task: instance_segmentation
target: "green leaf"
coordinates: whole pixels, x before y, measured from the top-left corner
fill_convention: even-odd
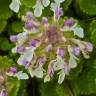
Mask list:
[[[16,80],[10,80],[10,82],[8,86],[8,96],[18,96],[18,92],[21,84],[20,81]]]
[[[7,24],[6,20],[0,19],[0,32],[4,31],[5,28]]]
[[[10,50],[12,46],[7,39],[7,38],[2,37],[1,39],[0,37],[0,42],[1,46],[0,44],[0,49],[4,51],[9,51]]]
[[[25,5],[27,7],[31,8],[36,4],[36,0],[21,0],[21,4]]]
[[[96,93],[96,69],[87,69],[89,70],[84,70],[86,71],[82,73],[82,74],[78,79],[77,84],[80,91],[80,94],[85,94],[85,95],[89,94]]]
[[[14,23],[13,21],[12,27],[12,31],[18,33],[23,31],[23,23],[19,21],[15,21]]]
[[[6,56],[0,56],[0,69],[6,69],[10,67],[15,65],[12,59],[11,59]]]
[[[96,20],[93,20],[90,25],[90,29],[89,30],[91,33],[91,39],[93,44],[96,45]]]
[[[4,1],[0,0],[0,19],[7,19],[11,17],[12,16],[12,12],[9,8],[9,3],[10,5],[11,0],[2,0]]]
[[[58,96],[58,94],[56,92],[56,85],[57,81],[56,83],[52,81],[51,82],[45,83],[40,84],[39,87],[40,85],[39,89],[41,96]]]
[[[96,15],[96,0],[78,0],[79,2],[80,9],[85,13],[89,15]]]
[[[69,5],[71,4],[72,0],[66,0],[60,5],[62,6],[64,11],[68,10]]]

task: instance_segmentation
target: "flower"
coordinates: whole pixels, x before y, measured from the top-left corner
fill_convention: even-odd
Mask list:
[[[43,6],[46,7],[50,4],[50,0],[42,0]]]
[[[48,73],[47,73],[51,78],[54,74],[54,69],[51,67],[48,68]]]
[[[31,20],[32,19],[33,21],[34,18],[33,13],[30,11],[29,11],[26,13],[26,17]]]
[[[37,0],[37,2],[35,6],[34,15],[34,16],[39,17],[42,15],[43,6],[40,0]]]
[[[33,39],[29,41],[29,45],[35,47],[36,47],[36,46],[39,42],[39,40],[35,39]]]
[[[11,34],[10,39],[12,42],[16,42],[18,39],[16,35],[12,35]]]
[[[25,24],[25,28],[29,30],[31,30],[34,26],[33,22],[28,22]]]
[[[42,18],[42,23],[46,25],[47,23],[48,25],[48,19],[45,17]]]
[[[10,67],[6,73],[8,76],[14,76],[17,72],[17,68],[15,67]]]
[[[46,59],[46,58],[47,57],[43,56],[37,60],[38,65],[41,65],[45,63]]]
[[[15,12],[18,13],[20,8],[21,3],[20,0],[12,0],[11,4],[9,6],[10,9]]]
[[[78,47],[74,47],[72,48],[73,52],[72,52],[75,56],[79,56],[80,54],[80,48]]]
[[[44,78],[44,82],[46,82],[50,81],[53,76],[57,73],[59,75],[58,82],[60,85],[64,80],[66,75],[68,75],[71,70],[72,69],[77,67],[80,53],[81,52],[86,59],[89,58],[89,52],[92,52],[93,48],[92,44],[81,40],[79,39],[74,39],[76,34],[79,38],[83,38],[84,35],[83,30],[84,32],[83,28],[79,27],[78,26],[77,22],[75,22],[75,20],[69,18],[63,25],[62,29],[61,31],[62,22],[59,22],[59,18],[63,15],[62,10],[62,8],[60,8],[60,3],[61,2],[65,1],[63,0],[59,0],[61,1],[55,0],[56,1],[53,9],[52,9],[54,12],[54,17],[51,23],[49,22],[47,17],[43,17],[41,22],[38,22],[35,18],[31,17],[34,15],[30,12],[25,14],[27,15],[22,17],[24,17],[23,20],[25,23],[24,32],[20,33],[17,36],[16,34],[17,39],[15,41],[13,37],[13,39],[16,43],[16,47],[11,50],[15,53],[19,53],[20,55],[20,56],[17,61],[18,64],[24,66],[29,73],[30,73],[31,77]],[[41,0],[37,0],[37,4],[35,7],[35,15],[40,16],[42,12],[42,9],[43,5]],[[23,72],[22,70],[13,75],[19,79],[28,79],[28,75],[25,73],[21,73]],[[74,32],[74,36],[69,34]],[[65,31],[67,31],[70,33],[68,33],[69,35],[67,37],[67,32]],[[14,69],[10,70],[14,73]],[[44,2],[46,3],[48,1],[44,1],[43,4]],[[39,12],[38,10],[40,10],[40,14]],[[50,53],[50,54],[47,53],[51,52]],[[59,2],[58,4],[56,3]],[[38,33],[37,31],[38,29]]]
[[[15,52],[20,53],[24,53],[25,49],[26,51],[25,47],[21,46],[18,46],[17,49],[17,51]]]
[[[92,52],[93,48],[93,45],[90,43],[86,43],[85,46],[85,50],[89,52]]]
[[[65,21],[65,25],[68,26],[72,26],[74,23],[72,19],[69,19]]]
[[[57,52],[57,56],[58,54],[59,56],[64,57],[65,53],[63,48],[58,48]]]
[[[51,44],[46,47],[46,52],[50,52],[52,49],[52,45]]]
[[[63,15],[63,11],[62,8],[60,8],[57,4],[57,6],[54,12],[54,21],[58,21],[61,15],[62,16]]]
[[[4,89],[3,89],[0,94],[0,96],[7,96],[6,90]]]

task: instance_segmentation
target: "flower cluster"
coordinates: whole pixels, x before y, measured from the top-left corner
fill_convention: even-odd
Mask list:
[[[34,8],[34,16],[39,17],[42,15],[42,10],[43,12],[44,7],[48,7],[49,5],[51,3],[51,6],[52,7],[51,10],[53,10],[56,6],[56,5],[61,3],[65,1],[66,0],[54,0],[54,3],[52,3],[51,2],[52,1],[50,0],[36,0],[36,5],[32,8]],[[21,4],[20,0],[12,0],[11,4],[9,6],[10,9],[15,12],[18,13],[20,8]]]
[[[59,21],[60,18],[63,14],[62,8],[60,8],[60,4],[56,4],[54,8],[52,9],[54,12],[54,17],[53,22],[50,23],[46,17],[44,17],[43,16],[41,24],[33,15],[32,12],[27,12],[25,16],[22,17],[22,21],[23,20],[25,24],[24,28],[24,32],[17,34],[19,35],[14,35],[10,36],[10,40],[17,45],[16,46],[16,47],[11,50],[13,51],[11,52],[20,54],[20,56],[17,62],[19,65],[24,66],[31,76],[32,77],[36,76],[36,77],[40,78],[44,78],[44,82],[48,82],[49,81],[53,78],[55,73],[56,73],[59,75],[58,82],[60,85],[64,80],[65,76],[68,75],[71,70],[72,69],[77,67],[79,58],[80,55],[83,54],[84,58],[88,59],[89,57],[89,53],[92,52],[93,48],[92,44],[91,43],[80,40],[81,37],[82,39],[84,36],[84,31],[78,24],[74,19],[70,18],[63,21],[62,19],[61,19],[63,23],[62,25]],[[22,71],[17,72],[16,68],[10,68],[10,70],[6,73],[10,76],[14,76],[18,78],[19,79],[28,79],[28,75],[26,73],[22,73]],[[54,0],[57,2],[61,2],[65,0],[63,0]],[[40,3],[40,0],[38,0],[37,3]],[[78,38],[79,38],[79,39],[75,39],[75,37]]]

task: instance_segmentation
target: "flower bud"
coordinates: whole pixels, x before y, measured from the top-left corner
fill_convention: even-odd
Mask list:
[[[89,52],[92,52],[93,48],[92,44],[90,43],[86,43],[85,46],[85,50]]]
[[[76,56],[79,56],[80,54],[80,48],[78,47],[73,47],[72,50],[73,50],[73,54]]]
[[[73,21],[72,19],[69,19],[65,21],[65,25],[70,26],[72,26],[74,22]]]
[[[58,55],[62,57],[64,57],[64,55],[65,53],[63,48],[59,48],[57,51],[57,55]]]
[[[16,35],[12,35],[11,34],[10,39],[12,42],[16,42],[17,40],[17,36]]]

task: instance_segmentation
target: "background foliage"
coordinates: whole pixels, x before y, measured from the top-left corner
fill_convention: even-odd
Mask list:
[[[8,92],[8,96],[96,96],[96,58],[95,60],[96,54],[96,11],[96,0],[65,0],[65,1],[62,5],[64,12],[65,16],[72,17],[79,20],[82,27],[84,28],[85,32],[85,39],[92,42],[94,47],[94,50],[92,54],[91,53],[91,58],[88,60],[81,59],[80,63],[77,68],[73,69],[68,77],[66,77],[66,79],[62,85],[57,84],[56,81],[56,77],[53,78],[55,79],[48,83],[42,83],[42,81],[35,78],[31,79],[27,81],[19,81],[15,78],[8,78],[4,83]],[[26,11],[31,10],[33,11],[33,8],[31,8],[35,5],[36,1],[37,0],[21,0],[22,4],[20,8],[20,10],[18,14],[14,13],[9,9],[9,5],[11,2],[11,0],[0,0],[0,74],[3,73],[1,74],[5,75],[5,70],[7,70],[7,68],[11,66],[15,66],[19,67],[16,63],[16,59],[18,56],[11,53],[11,49],[13,46],[14,45],[10,42],[9,37],[12,34],[16,34],[20,32],[22,32],[22,28],[23,24],[20,19],[20,17],[26,13]],[[47,16],[48,17],[52,16],[53,13],[47,8],[45,8],[43,12],[43,16]],[[22,69],[21,66],[20,69]],[[5,76],[4,76],[5,78],[7,77]],[[54,0],[50,0],[52,1]]]

